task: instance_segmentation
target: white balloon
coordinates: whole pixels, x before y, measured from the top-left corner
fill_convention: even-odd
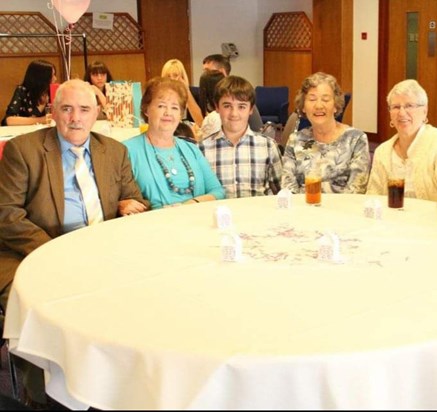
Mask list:
[[[76,23],[82,15],[86,12],[89,7],[91,0],[51,0],[54,7],[67,22],[71,24]]]

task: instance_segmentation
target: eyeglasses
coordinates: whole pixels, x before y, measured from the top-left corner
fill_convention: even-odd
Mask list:
[[[408,103],[404,105],[397,104],[388,106],[389,111],[393,113],[397,113],[402,109],[400,108],[404,108],[405,111],[410,112],[415,109],[419,107],[423,107],[425,105],[421,104],[416,104]]]

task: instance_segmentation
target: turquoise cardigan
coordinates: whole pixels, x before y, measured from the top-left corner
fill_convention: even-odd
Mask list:
[[[153,209],[160,208],[166,205],[184,202],[192,198],[193,194],[179,194],[171,191],[161,167],[156,159],[154,149],[144,135],[140,135],[122,142],[126,145],[131,163],[134,177],[144,197],[150,201]],[[176,146],[185,157],[195,176],[194,197],[208,194],[213,196],[217,199],[223,199],[225,196],[225,192],[217,177],[211,168],[208,162],[196,145],[175,137]]]

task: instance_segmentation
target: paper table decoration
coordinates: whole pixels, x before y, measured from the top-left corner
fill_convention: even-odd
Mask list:
[[[283,209],[287,209],[291,208],[292,204],[292,194],[290,190],[285,188],[285,189],[280,190],[277,195],[277,202],[278,208]]]
[[[240,261],[242,257],[242,243],[241,239],[237,234],[233,233],[227,233],[222,236],[221,245],[221,255],[223,261],[234,262]]]
[[[382,205],[379,199],[369,199],[365,202],[364,209],[364,216],[369,218],[376,219],[381,219],[382,217]]]
[[[214,226],[220,229],[227,229],[231,227],[232,225],[232,214],[230,209],[226,206],[219,206],[215,209],[214,216]]]
[[[336,263],[343,263],[343,258],[340,253],[340,242],[338,236],[334,233],[328,232],[319,239],[319,243],[318,258],[321,261]]]

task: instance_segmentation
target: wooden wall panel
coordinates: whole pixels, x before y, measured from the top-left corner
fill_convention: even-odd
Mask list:
[[[2,57],[0,67],[0,77],[2,80],[2,89],[0,95],[0,121],[2,120],[5,114],[7,106],[11,99],[15,89],[23,81],[26,70],[30,62],[36,59],[41,59],[49,61],[55,65],[58,74],[60,71],[61,65],[58,57],[38,55],[37,57],[33,57],[29,56],[25,57]]]
[[[263,42],[264,50],[264,86],[287,86],[289,89],[289,114],[295,110],[294,100],[298,89],[299,89],[304,78],[311,74],[312,66],[311,35],[312,37],[312,24],[307,15],[303,12],[286,12],[282,13],[273,13],[270,19],[264,28],[264,38]]]
[[[144,53],[138,54],[108,55],[89,55],[87,61],[100,60],[106,63],[110,69],[115,80],[128,80],[140,82],[144,88],[146,78],[144,58]],[[28,65],[35,58],[25,57],[20,57],[16,58],[2,58],[2,63],[0,66],[0,74],[2,81],[2,93],[0,93],[0,120],[4,118],[5,112],[16,86],[21,83]],[[72,56],[71,78],[78,78],[83,79],[85,72],[83,56]],[[47,60],[53,63],[57,69],[57,73],[60,73],[61,63],[58,58],[39,56],[37,58]]]
[[[433,0],[390,0],[380,3],[380,44],[379,91],[378,140],[382,142],[388,139],[396,133],[395,129],[391,128],[389,124],[390,118],[387,109],[386,96],[393,86],[406,78],[406,54],[407,32],[407,12],[419,12],[418,62],[417,71],[417,79],[427,92],[429,100],[429,107],[428,116],[430,124],[437,125],[437,56],[428,56],[428,34],[437,30],[428,28],[431,21],[437,21],[437,2]]]
[[[406,23],[405,12],[407,7],[411,0],[397,0],[394,7],[391,1],[387,2],[386,7],[387,7],[385,17],[388,23],[385,39],[387,57],[385,69],[386,73],[386,82],[379,84],[378,94],[379,94],[379,104],[378,141],[382,142],[390,138],[397,131],[389,126],[390,116],[387,109],[386,96],[395,83],[405,79],[406,67]],[[395,22],[395,27],[392,26]]]
[[[89,55],[87,61],[100,60],[106,63],[110,69],[115,80],[131,80],[136,82],[140,82],[144,89],[146,78],[146,71],[144,61],[144,54],[105,55]],[[12,57],[8,58],[2,57],[0,67],[0,76],[3,86],[0,95],[0,121],[4,116],[8,105],[16,86],[22,82],[28,65],[35,58],[25,57]],[[83,79],[85,72],[84,62],[82,56],[73,56],[71,62],[71,78],[76,78]],[[61,63],[58,58],[50,57],[38,56],[38,59],[43,59],[51,62],[55,65],[57,73],[60,73]]]
[[[128,80],[142,83],[143,89],[146,81],[145,61],[143,53],[134,54],[130,54],[96,55],[88,55],[88,62],[90,63],[95,60],[102,61],[108,66],[115,81],[116,80]],[[72,59],[71,78],[77,77],[83,79],[85,73],[84,70],[83,56],[74,56]]]
[[[164,63],[170,59],[178,59],[183,63],[189,78],[191,79],[191,56],[190,33],[189,10],[189,0],[138,0],[139,21],[144,31],[144,38],[146,61],[146,72],[148,78],[160,75]]]
[[[289,108],[290,113],[294,111],[294,100],[297,90],[299,89],[304,78],[311,74],[312,70],[312,57],[311,52],[296,52],[264,51],[264,86],[289,86],[289,99],[290,103]]]
[[[85,13],[75,25],[74,35],[80,39],[72,42],[71,78],[83,78],[86,70],[83,49],[82,36],[76,33],[85,33],[87,38],[88,62],[95,60],[101,60],[107,64],[116,80],[128,80],[140,82],[144,85],[146,80],[146,72],[144,50],[141,36],[142,32],[138,25],[130,16],[123,13],[115,13],[114,30],[110,32],[92,28],[92,13]],[[49,36],[56,31],[49,21],[39,13],[11,12],[13,13],[0,12],[1,21],[6,30],[11,33],[21,33],[21,27],[30,27],[29,32],[46,34],[42,36],[37,35],[34,39],[26,35],[24,42],[21,37],[2,38],[0,74],[2,81],[2,90],[0,94],[0,118],[3,118],[8,104],[17,85],[22,83],[28,64],[34,59],[44,59],[54,63],[57,72],[58,82],[64,81],[67,77],[64,71],[64,64],[54,36]]]
[[[352,91],[352,79],[353,75],[352,71],[353,59],[353,0],[313,0],[313,72],[322,71],[330,74],[336,77],[344,92]],[[353,96],[352,94],[351,108],[345,112],[344,121],[346,123],[351,124],[352,114]]]
[[[428,37],[429,33],[434,33],[436,36],[437,28],[432,29],[428,28],[431,22],[437,23],[437,0],[427,0],[424,6],[423,2],[415,1],[421,4],[425,8],[421,10],[419,17],[419,45],[418,68],[418,82],[426,89],[428,96],[428,102],[429,106],[428,117],[429,121],[432,125],[437,126],[437,49],[434,56],[429,56],[428,51]]]

